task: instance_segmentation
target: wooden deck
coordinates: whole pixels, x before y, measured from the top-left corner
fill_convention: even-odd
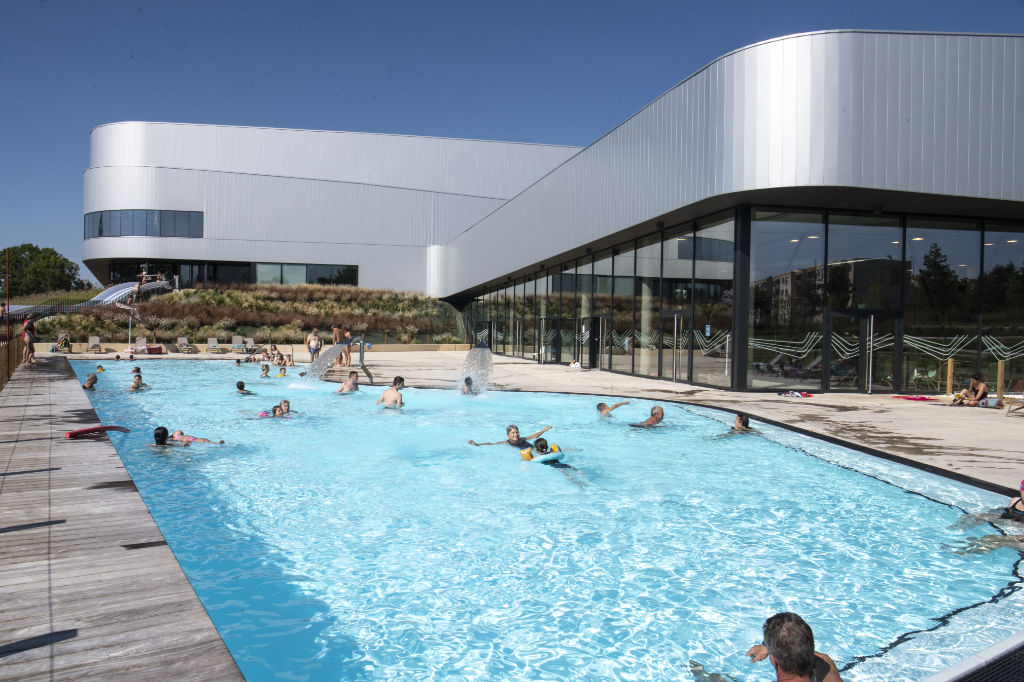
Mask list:
[[[98,418],[64,358],[41,358],[38,369],[20,368],[0,394],[0,678],[4,680],[239,680],[244,679],[159,531],[109,440],[64,440],[64,431],[98,425]]]

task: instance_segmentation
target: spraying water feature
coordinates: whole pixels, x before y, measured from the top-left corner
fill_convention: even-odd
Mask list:
[[[489,389],[491,383],[492,363],[492,354],[485,342],[481,341],[468,351],[463,367],[459,384],[463,383],[467,377],[471,379],[472,385],[476,393],[484,392]]]
[[[300,375],[308,379],[317,381],[321,380],[340,355],[348,345],[344,344],[336,344],[322,352],[312,364],[309,370]],[[366,375],[370,383],[373,384],[373,377],[370,371],[366,368],[364,360],[364,350],[372,348],[372,344],[365,342],[361,336],[351,340],[350,346],[359,345],[358,365]]]

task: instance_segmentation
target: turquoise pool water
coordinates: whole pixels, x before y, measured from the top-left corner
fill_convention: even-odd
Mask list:
[[[689,679],[690,661],[739,680],[774,680],[769,663],[750,665],[742,654],[759,639],[762,620],[778,610],[796,610],[814,627],[818,649],[832,654],[847,680],[918,680],[1023,628],[1018,552],[962,553],[974,540],[999,531],[975,515],[1005,504],[1005,498],[758,423],[759,434],[723,437],[732,415],[667,404],[665,426],[647,432],[626,426],[647,416],[653,402],[636,400],[600,421],[593,406],[612,397],[495,392],[472,398],[453,391],[405,389],[406,408],[399,412],[374,406],[383,387],[366,387],[356,395],[335,395],[333,385],[307,383],[297,377],[259,380],[257,367],[218,362],[160,360],[140,362],[149,390],[129,394],[129,364],[109,362],[91,399],[103,422],[133,429],[110,437],[170,545],[248,680],[430,679]],[[499,441],[510,422],[527,434],[553,423],[548,439],[568,449],[568,471],[522,462],[511,446],[471,447],[466,440]],[[228,443],[161,450],[147,446],[158,424]],[[292,420],[257,419],[256,413],[287,397],[300,414]],[[233,385],[241,378],[258,396],[238,396]],[[96,363],[73,361],[80,377]]]

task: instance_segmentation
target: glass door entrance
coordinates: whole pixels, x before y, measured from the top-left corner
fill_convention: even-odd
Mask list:
[[[540,348],[540,361],[543,363],[558,363],[560,356],[560,329],[559,318],[555,317],[547,317],[540,320],[539,338]]]
[[[676,381],[689,381],[689,360],[690,322],[688,312],[669,312],[661,316],[660,371],[660,378]]]
[[[592,318],[579,318],[577,321],[577,332],[576,337],[578,340],[578,358],[582,368],[593,368],[593,358],[591,352],[591,339],[593,335]]]
[[[586,352],[583,354],[588,358],[585,364],[581,358],[581,363],[583,367],[607,370],[611,367],[612,340],[611,317],[606,315],[583,318],[581,329],[586,326],[587,330]]]
[[[896,339],[901,322],[891,312],[841,311],[829,310],[827,314],[825,366],[828,377],[827,389],[831,391],[872,392],[891,392],[894,388],[894,378],[896,374]]]

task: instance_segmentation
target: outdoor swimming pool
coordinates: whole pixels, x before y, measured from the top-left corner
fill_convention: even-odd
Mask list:
[[[158,360],[140,363],[150,390],[129,394],[129,363],[109,363],[91,399],[103,423],[128,425],[133,432],[110,437],[166,538],[247,679],[329,680],[364,678],[535,679],[687,679],[691,661],[740,680],[773,680],[769,663],[748,664],[743,653],[761,638],[761,623],[770,614],[786,609],[802,614],[814,628],[818,649],[834,656],[846,680],[919,680],[1024,628],[1018,552],[1004,548],[985,554],[961,554],[971,539],[997,533],[992,524],[965,525],[965,512],[979,513],[1005,504],[1005,498],[758,423],[760,434],[723,437],[732,415],[667,404],[665,426],[648,432],[625,426],[648,415],[652,402],[637,400],[599,421],[593,405],[610,397],[506,392],[466,398],[455,391],[405,389],[406,408],[400,412],[373,405],[384,387],[366,387],[356,395],[335,395],[335,385],[307,383],[298,378],[258,379],[259,367],[219,362]],[[568,449],[572,472],[524,462],[510,446],[471,447],[466,440],[497,441],[511,422],[528,434],[554,423],[546,438]],[[228,443],[156,450],[148,447],[157,424]],[[256,419],[255,414],[286,397],[301,414],[290,420]],[[240,396],[233,389],[239,378],[258,396]],[[71,362],[81,378],[96,362]]]

